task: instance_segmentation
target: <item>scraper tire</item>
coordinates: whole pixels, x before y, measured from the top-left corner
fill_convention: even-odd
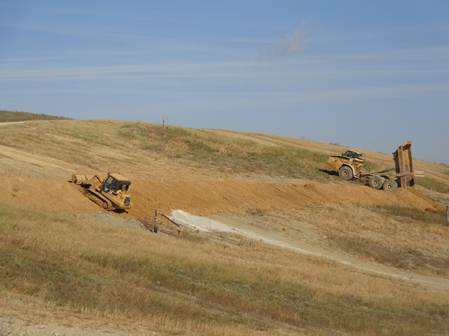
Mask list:
[[[383,189],[388,192],[392,192],[396,190],[398,187],[398,185],[396,181],[392,180],[386,180],[383,185]]]
[[[383,178],[380,176],[371,176],[369,180],[369,185],[371,188],[379,190],[383,188],[382,187],[384,183],[384,178]]]
[[[344,180],[348,181],[353,179],[353,173],[352,169],[348,166],[342,166],[339,170],[339,176]]]

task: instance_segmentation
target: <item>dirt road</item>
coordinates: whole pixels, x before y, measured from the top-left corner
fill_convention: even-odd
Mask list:
[[[352,256],[341,253],[337,251],[332,251],[294,240],[290,239],[260,229],[258,229],[236,216],[229,216],[223,215],[217,216],[213,219],[205,217],[192,215],[182,210],[176,210],[172,212],[171,217],[174,221],[188,227],[211,233],[217,232],[234,233],[281,248],[291,250],[300,254],[322,258],[350,267],[362,272],[395,279],[439,290],[444,290],[449,291],[449,279],[423,275],[412,272],[408,272],[376,263],[358,259]]]
[[[22,124],[26,122],[24,121],[20,121],[18,122],[0,122],[0,127],[2,126],[13,125],[18,124]]]

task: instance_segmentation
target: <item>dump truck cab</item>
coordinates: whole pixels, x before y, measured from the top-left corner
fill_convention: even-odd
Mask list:
[[[330,166],[333,170],[337,171],[340,177],[346,180],[351,180],[351,179],[359,177],[362,172],[363,165],[364,161],[363,154],[354,150],[346,150],[340,155],[330,156],[328,162],[328,166]]]
[[[351,159],[353,159],[357,161],[363,162],[364,161],[363,156],[363,154],[359,152],[352,150],[348,150],[344,152],[343,152],[341,156],[344,157]]]

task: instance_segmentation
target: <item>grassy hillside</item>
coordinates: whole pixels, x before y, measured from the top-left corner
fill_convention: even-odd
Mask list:
[[[236,139],[218,135],[206,130],[193,130],[174,127],[166,128],[142,124],[122,125],[118,130],[119,137],[145,151],[157,153],[171,159],[182,159],[194,162],[198,165],[210,167],[233,173],[249,173],[264,174],[272,176],[297,177],[318,177],[322,175],[319,169],[320,165],[327,159],[325,155],[319,153],[290,146],[265,146],[249,140]]]
[[[350,270],[239,238],[233,245],[226,241],[212,241],[199,237],[192,241],[152,235],[132,228],[111,226],[107,224],[80,220],[68,215],[0,206],[0,267],[4,270],[0,281],[0,289],[39,297],[45,301],[79,310],[121,315],[130,318],[150,319],[160,331],[177,333],[190,332],[206,335],[274,335],[282,332],[296,334],[301,330],[319,330],[323,333],[333,334],[335,330],[359,334],[370,334],[380,329],[384,334],[405,335],[421,335],[429,331],[449,333],[449,305],[431,293],[388,283],[383,279],[369,278],[362,274],[352,276]],[[363,284],[356,287],[353,282]]]
[[[204,130],[185,129],[176,127],[164,128],[160,126],[140,123],[100,122],[90,122],[78,123],[71,120],[59,123],[51,123],[38,126],[41,134],[38,140],[34,136],[37,127],[31,124],[24,127],[1,129],[4,135],[0,139],[0,144],[24,149],[29,148],[30,144],[37,141],[36,151],[40,153],[47,153],[55,158],[78,163],[80,159],[87,165],[95,169],[101,169],[110,161],[96,156],[92,153],[99,148],[105,148],[109,147],[126,155],[132,160],[143,161],[149,158],[155,158],[185,163],[196,168],[211,169],[232,174],[264,174],[272,176],[325,178],[327,174],[319,171],[326,159],[325,155],[316,152],[289,146],[266,146],[247,140],[238,139],[217,135],[210,131]],[[85,155],[73,156],[73,150],[83,151]],[[58,139],[59,147],[54,149],[54,139]]]
[[[10,111],[6,111],[0,110],[0,122],[15,122],[19,121],[36,120],[57,120],[68,119],[63,117],[44,114],[39,114],[26,112]]]
[[[25,149],[33,145],[36,153],[49,155],[53,158],[87,166],[94,171],[108,170],[112,159],[117,169],[126,169],[130,167],[129,162],[133,164],[133,174],[155,161],[179,164],[201,170],[214,170],[223,174],[249,176],[265,175],[273,177],[300,178],[319,180],[335,179],[326,170],[326,164],[329,153],[340,153],[345,148],[332,145],[306,142],[299,140],[271,137],[265,136],[264,141],[260,141],[260,135],[241,134],[175,127],[164,128],[159,125],[136,123],[93,121],[80,122],[67,120],[62,122],[35,125],[31,124],[21,127],[3,128],[0,144]],[[417,161],[417,168],[425,171],[426,177],[417,179],[418,184],[427,189],[443,193],[449,193],[449,177],[445,168],[441,165]],[[367,152],[366,167],[374,171],[392,167],[393,163],[390,156]],[[40,133],[38,138],[34,137],[38,128]],[[119,159],[112,153],[119,153]],[[59,146],[54,147],[56,140]]]
[[[266,135],[213,130],[200,130],[129,122],[59,120],[45,122],[33,121],[2,126],[0,134],[0,234],[0,316],[18,316],[30,324],[55,323],[81,325],[86,322],[101,330],[103,322],[128,335],[140,331],[145,335],[155,332],[165,335],[316,335],[416,335],[449,333],[448,266],[449,231],[440,206],[420,192],[425,190],[446,196],[449,177],[446,166],[419,161],[417,165],[427,173],[420,181],[423,189],[401,190],[389,194],[352,183],[343,182],[325,170],[328,154],[343,151],[339,146]],[[179,208],[200,215],[215,216],[233,221],[243,230],[250,230],[294,245],[299,250],[315,251],[322,257],[313,257],[236,234],[194,232],[186,230],[178,237],[165,222],[161,226],[163,233],[156,235],[141,228],[135,218],[151,216],[155,208],[166,211]],[[132,179],[131,193],[135,204],[128,214],[105,214],[66,179],[73,173],[101,173],[118,170]],[[366,153],[372,169],[387,167],[392,163],[389,155]],[[39,309],[30,309],[31,299]],[[44,306],[50,317],[43,317]]]

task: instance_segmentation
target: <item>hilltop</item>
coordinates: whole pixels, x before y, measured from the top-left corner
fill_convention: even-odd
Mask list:
[[[430,331],[442,334],[449,332],[449,228],[445,223],[443,203],[449,201],[449,170],[447,166],[423,161],[416,161],[417,168],[426,172],[416,188],[387,193],[353,183],[343,182],[325,170],[328,154],[341,152],[346,148],[336,145],[270,135],[207,129],[193,129],[136,122],[64,120],[30,120],[23,123],[0,125],[0,250],[0,264],[3,274],[0,278],[0,329],[38,335],[40,329],[71,335],[80,334],[192,334],[213,335],[384,334],[421,335]],[[110,170],[130,177],[134,207],[127,213],[105,213],[67,181],[73,173],[103,173]],[[179,237],[167,222],[161,224],[162,233],[156,235],[143,229],[138,219],[151,216],[155,209],[167,214],[176,209],[210,218],[240,230],[233,233],[184,231]],[[391,155],[363,151],[372,170],[392,167]]]
[[[18,122],[30,120],[60,120],[69,119],[64,117],[45,114],[41,114],[26,112],[12,111],[0,110],[0,123],[7,122]]]

